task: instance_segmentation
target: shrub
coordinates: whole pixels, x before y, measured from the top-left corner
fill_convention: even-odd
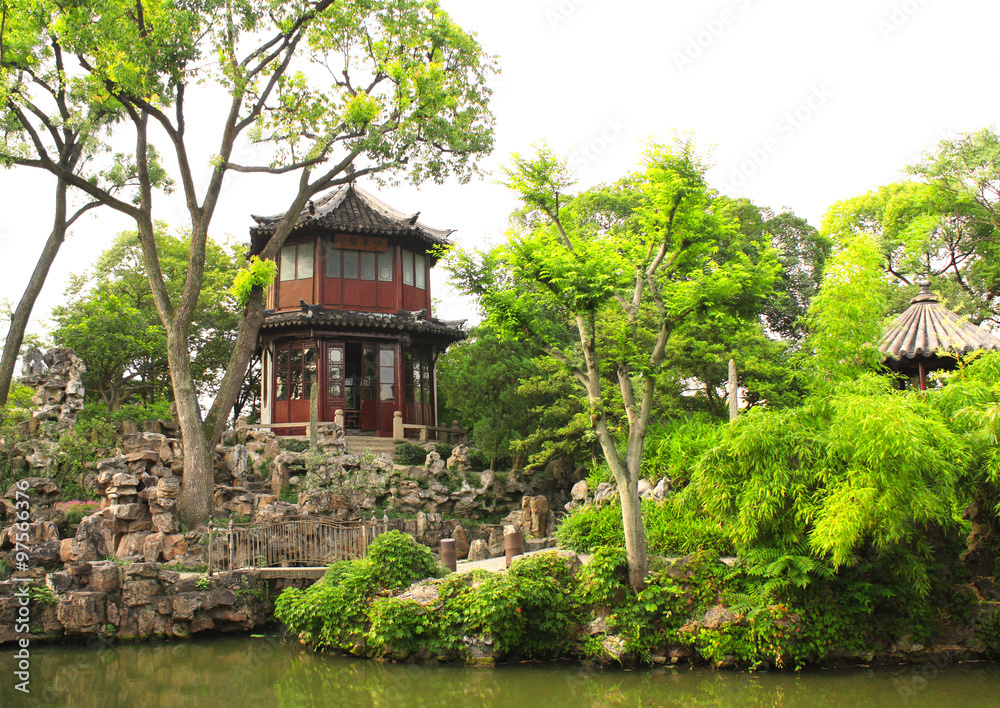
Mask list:
[[[472,470],[479,471],[483,471],[491,468],[492,462],[489,455],[479,448],[471,448],[469,451],[469,463]],[[510,458],[504,457],[497,460],[497,468],[510,463]]]
[[[55,505],[56,510],[63,511],[66,520],[70,527],[77,526],[83,518],[97,511],[99,504],[92,501],[70,500],[72,501],[57,502]]]
[[[681,496],[669,497],[660,505],[645,499],[641,503],[648,552],[652,555],[683,555],[700,550],[712,549],[722,555],[733,555],[733,544],[719,524],[701,515]],[[588,505],[575,510],[557,529],[556,536],[561,546],[580,552],[589,553],[603,546],[624,547],[624,538],[620,503],[597,506]]]
[[[434,450],[440,455],[441,459],[447,461],[451,456],[454,448],[455,447],[451,445],[446,443],[438,443],[434,445]]]
[[[309,450],[309,441],[295,438],[281,438],[279,441],[279,449],[286,450],[292,452],[297,452],[301,453]]]
[[[100,401],[88,401],[78,416],[78,424],[87,424],[97,420],[109,423],[128,421],[140,426],[147,420],[172,420],[171,401],[167,400],[162,400],[151,403],[126,404],[121,406],[115,412],[109,412],[107,405]]]
[[[378,536],[369,547],[367,560],[372,564],[372,578],[384,588],[394,590],[405,588],[417,581],[428,578],[441,577],[445,572],[444,568],[438,564],[434,556],[428,548],[418,543],[408,534],[393,530]]]
[[[395,458],[397,463],[403,465],[423,465],[426,459],[427,451],[421,446],[405,441],[397,444],[395,452]]]

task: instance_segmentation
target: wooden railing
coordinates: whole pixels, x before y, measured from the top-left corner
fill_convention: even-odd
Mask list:
[[[321,516],[300,516],[264,523],[231,524],[220,530],[210,524],[208,562],[210,575],[215,568],[230,570],[271,567],[324,566],[339,560],[365,558],[370,541],[387,530],[387,521],[367,520],[344,522]]]

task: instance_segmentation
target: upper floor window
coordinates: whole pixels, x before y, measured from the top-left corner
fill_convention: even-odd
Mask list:
[[[312,243],[286,245],[282,248],[280,258],[280,280],[284,281],[313,278],[314,248]]]
[[[404,285],[414,286],[420,289],[426,289],[426,259],[425,255],[402,250],[402,261],[403,281]]]
[[[350,250],[328,247],[326,258],[326,277],[331,278],[360,279],[358,280],[391,282],[393,278],[392,250],[378,252]]]

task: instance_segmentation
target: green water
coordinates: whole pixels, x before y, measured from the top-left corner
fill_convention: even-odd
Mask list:
[[[637,706],[928,706],[1000,706],[1000,663],[959,663],[937,666],[751,673],[684,668],[636,670],[588,670],[572,664],[527,663],[490,669],[468,669],[452,666],[396,665],[317,655],[269,635],[262,638],[223,638],[185,642],[109,647],[35,646],[30,649],[31,696],[15,691],[13,648],[0,649],[0,707],[47,706],[126,708],[259,706],[269,708],[384,706],[539,708]]]

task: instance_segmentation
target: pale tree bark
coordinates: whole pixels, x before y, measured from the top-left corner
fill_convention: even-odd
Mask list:
[[[671,254],[670,247],[673,236],[674,219],[684,194],[678,194],[666,212],[665,228],[648,265],[637,267],[630,301],[619,295],[614,298],[624,312],[632,341],[638,341],[639,315],[643,301],[651,300],[658,313],[661,324],[652,348],[645,357],[645,367],[639,379],[641,388],[637,395],[631,368],[625,355],[615,362],[619,391],[625,406],[629,435],[624,457],[620,453],[608,425],[600,370],[601,360],[596,345],[595,312],[576,314],[575,319],[583,356],[583,366],[574,366],[567,355],[556,348],[545,345],[542,337],[533,337],[547,353],[568,366],[587,391],[593,428],[616,483],[622,508],[622,518],[630,587],[637,591],[644,587],[648,566],[647,546],[638,490],[645,441],[655,393],[656,381],[653,373],[662,363],[667,342],[675,323],[688,313],[671,313],[660,294],[656,279],[670,273],[688,244],[683,243]],[[557,212],[547,214],[557,228],[563,245],[572,253],[574,246]]]

